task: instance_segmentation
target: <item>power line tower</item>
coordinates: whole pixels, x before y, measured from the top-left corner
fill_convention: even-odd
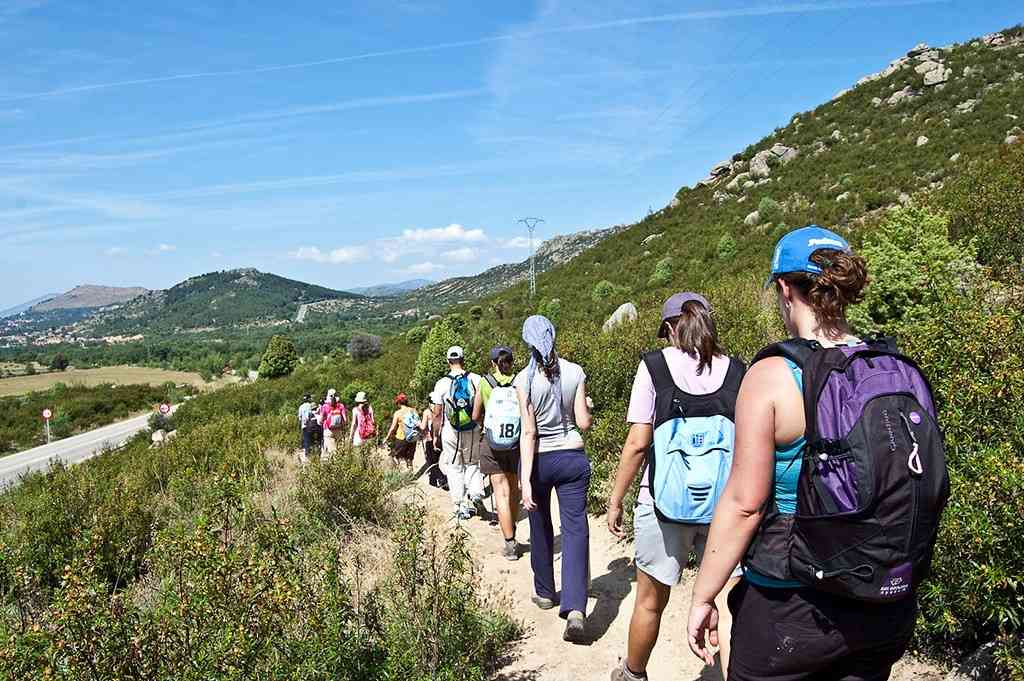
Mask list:
[[[530,296],[531,300],[535,297],[536,291],[535,249],[534,248],[534,235],[537,224],[545,222],[542,218],[532,217],[528,217],[517,220],[518,222],[524,224],[529,232],[530,250]]]

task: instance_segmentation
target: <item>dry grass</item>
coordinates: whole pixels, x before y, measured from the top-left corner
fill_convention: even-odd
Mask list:
[[[115,366],[86,369],[73,369],[63,372],[55,372],[44,374],[18,376],[0,379],[0,396],[7,396],[48,389],[58,382],[70,385],[94,386],[106,383],[123,384],[140,384],[159,385],[169,381],[188,384],[204,390],[217,388],[225,384],[224,380],[206,384],[197,373],[184,372],[133,366]]]

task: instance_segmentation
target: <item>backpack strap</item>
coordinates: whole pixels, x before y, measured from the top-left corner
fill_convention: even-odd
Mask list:
[[[491,374],[485,374],[484,378],[491,387],[493,389],[499,387],[499,384],[496,378]]]
[[[772,357],[781,357],[792,360],[798,367],[803,368],[815,352],[822,349],[821,344],[813,340],[794,338],[767,346],[757,353],[751,364],[755,364],[760,361]]]
[[[747,368],[743,360],[737,357],[729,357],[730,363],[727,373],[723,382],[723,387],[729,391],[738,393],[741,384]]]
[[[656,393],[670,388],[674,389],[676,386],[667,362],[662,352],[659,350],[642,354],[641,359],[646,366],[652,380]]]

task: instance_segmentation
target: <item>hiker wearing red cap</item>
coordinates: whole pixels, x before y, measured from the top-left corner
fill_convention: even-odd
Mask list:
[[[416,410],[409,406],[407,397],[403,392],[395,397],[396,410],[393,415],[391,424],[384,441],[392,444],[391,453],[395,466],[398,467],[400,462],[405,464],[408,469],[412,469],[417,443],[419,439],[419,429],[420,419]]]

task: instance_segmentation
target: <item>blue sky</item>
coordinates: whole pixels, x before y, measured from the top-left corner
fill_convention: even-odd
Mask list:
[[[246,265],[339,289],[416,277],[440,278],[482,270],[494,262],[523,260],[527,253],[518,217],[542,215],[541,236],[632,222],[705,174],[708,168],[919,43],[949,44],[1024,21],[1020,0],[771,0],[487,3],[410,0],[395,2],[236,2],[131,3],[91,1],[0,0],[0,253],[0,308],[81,283],[166,287],[194,274]]]

